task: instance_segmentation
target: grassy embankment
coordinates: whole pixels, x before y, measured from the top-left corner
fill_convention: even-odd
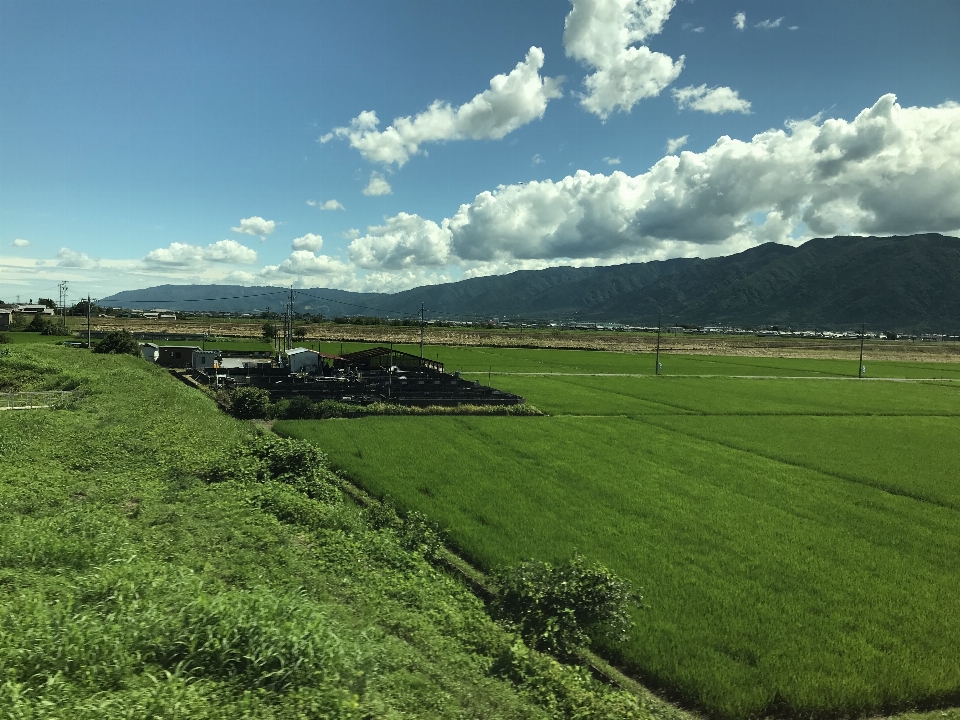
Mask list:
[[[137,358],[94,355],[82,350],[35,346],[0,348],[0,389],[5,391],[79,388],[65,410],[0,411],[0,716],[7,718],[401,718],[479,718],[618,717],[631,714],[632,699],[601,688],[579,672],[527,651],[488,618],[481,603],[458,583],[430,566],[392,530],[373,531],[359,510],[326,491],[311,499],[277,479],[260,481],[230,472],[209,476],[211,467],[234,468],[234,450],[252,440],[253,428],[220,414],[211,400]]]
[[[562,560],[576,549],[644,587],[645,607],[636,613],[634,637],[622,647],[606,649],[642,678],[659,683],[714,715],[733,718],[774,712],[797,716],[861,715],[926,704],[955,703],[960,695],[960,593],[960,448],[960,387],[955,384],[761,379],[500,376],[494,384],[520,394],[553,416],[542,418],[385,418],[277,424],[278,432],[312,440],[328,450],[333,462],[376,494],[421,511],[447,528],[454,541],[479,564],[490,569],[529,556]],[[831,363],[807,363],[806,372],[839,372]],[[796,372],[795,363],[780,361],[772,367]],[[589,352],[568,364],[583,369]]]

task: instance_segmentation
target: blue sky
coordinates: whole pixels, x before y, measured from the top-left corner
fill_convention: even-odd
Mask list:
[[[425,283],[563,264],[594,264],[735,253],[764,241],[796,243],[817,235],[960,231],[960,56],[960,2],[886,2],[601,0],[498,2],[0,2],[0,300],[54,296],[57,282],[66,279],[77,297],[165,283],[267,284],[393,291]]]

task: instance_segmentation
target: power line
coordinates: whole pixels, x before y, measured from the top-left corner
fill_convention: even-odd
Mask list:
[[[381,312],[414,316],[419,316],[421,312],[408,312],[392,309],[388,309],[362,305],[320,296],[301,290],[296,290],[298,294],[303,295],[324,301],[356,308]]]
[[[170,303],[193,302],[207,302],[225,300],[253,298],[279,294],[288,292],[287,290],[283,289],[276,291],[254,294],[214,298],[198,298],[194,299],[172,298],[161,299],[131,300],[125,302],[133,303]]]

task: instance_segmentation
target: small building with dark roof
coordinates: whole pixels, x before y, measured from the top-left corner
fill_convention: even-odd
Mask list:
[[[199,351],[202,349],[197,346],[171,346],[159,346],[157,364],[167,367],[182,368],[192,367],[192,356],[194,351]]]

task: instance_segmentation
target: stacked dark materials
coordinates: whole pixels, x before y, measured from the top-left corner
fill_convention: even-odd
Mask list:
[[[414,406],[497,405],[513,405],[525,403],[525,398],[460,377],[459,373],[445,373],[442,363],[384,347],[379,347],[335,357],[324,356],[314,372],[295,373],[264,363],[242,368],[218,371],[219,376],[228,387],[250,385],[267,389],[274,400],[305,395],[314,401],[333,400],[363,404],[382,402]],[[209,383],[213,378],[203,378]]]

